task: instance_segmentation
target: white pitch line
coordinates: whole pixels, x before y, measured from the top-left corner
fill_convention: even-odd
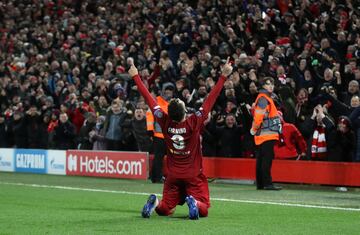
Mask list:
[[[260,204],[275,205],[286,206],[299,207],[308,208],[327,209],[337,210],[352,211],[360,211],[360,208],[346,208],[342,207],[326,206],[314,205],[304,204],[300,204],[281,202],[261,201],[245,200],[231,199],[215,198],[211,198],[211,200],[221,201],[234,202],[250,203],[255,204]]]
[[[349,208],[329,206],[312,205],[306,204],[298,204],[278,202],[265,201],[243,200],[234,199],[218,198],[210,198],[214,201],[235,202],[241,203],[260,204],[272,205],[287,206],[307,208],[328,209],[334,210],[353,211],[360,211],[360,208]],[[78,191],[98,192],[107,193],[125,194],[134,195],[149,195],[149,193],[139,192],[120,191],[112,190],[99,189],[87,188],[83,188],[63,186],[48,185],[30,184],[21,183],[1,182],[0,180],[0,184],[7,185],[22,186],[40,188],[45,188],[58,189]],[[161,193],[156,195],[161,196]]]

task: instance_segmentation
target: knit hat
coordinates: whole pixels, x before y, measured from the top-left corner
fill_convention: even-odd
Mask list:
[[[115,93],[115,94],[117,97],[126,98],[127,94],[127,93],[124,87],[119,83],[118,83],[114,85],[113,89]]]
[[[350,128],[351,126],[351,120],[346,116],[340,116],[338,120],[338,124],[342,123],[343,124]]]
[[[174,92],[175,88],[174,84],[170,82],[167,82],[163,84],[162,87],[162,92],[164,92],[166,90],[173,90]]]

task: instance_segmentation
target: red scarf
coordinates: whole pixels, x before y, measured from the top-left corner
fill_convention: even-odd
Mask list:
[[[312,144],[311,149],[312,158],[317,158],[322,159],[326,158],[327,151],[325,135],[325,127],[321,126],[317,126],[313,134]]]

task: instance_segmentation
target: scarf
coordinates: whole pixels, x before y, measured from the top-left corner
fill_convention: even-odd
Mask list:
[[[312,158],[317,158],[322,159],[326,158],[327,149],[326,144],[325,131],[325,127],[321,126],[317,126],[313,134],[312,144],[311,149]]]

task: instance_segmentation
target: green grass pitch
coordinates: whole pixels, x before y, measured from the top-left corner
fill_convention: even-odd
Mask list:
[[[354,187],[347,192],[336,192],[333,187],[286,185],[283,191],[257,191],[254,186],[213,183],[209,183],[212,206],[209,211],[209,217],[196,221],[192,221],[187,218],[188,210],[187,206],[178,206],[174,215],[169,217],[159,217],[155,212],[149,220],[141,218],[140,213],[149,193],[162,194],[162,184],[152,184],[148,181],[109,179],[96,178],[5,173],[0,173],[0,234],[154,234],[293,234],[359,234],[360,224],[360,190]]]

